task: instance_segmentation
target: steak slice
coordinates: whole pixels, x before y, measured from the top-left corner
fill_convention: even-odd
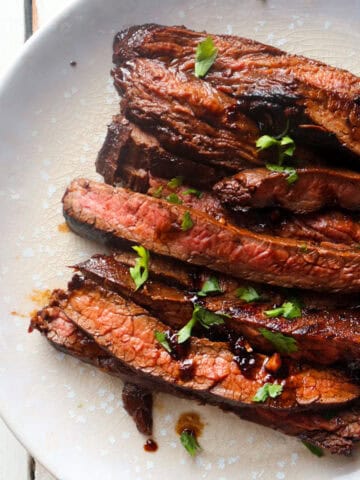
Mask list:
[[[286,53],[278,49],[255,41],[229,35],[211,35],[218,50],[217,58],[205,78],[201,80],[205,89],[208,85],[220,92],[225,93],[237,102],[237,108],[250,113],[254,118],[264,123],[268,133],[286,119],[290,120],[290,125],[297,136],[313,145],[327,145],[336,143],[348,151],[360,155],[360,108],[359,104],[360,88],[359,78],[347,71],[327,65],[318,61]],[[142,59],[150,59],[155,63],[160,63],[171,72],[176,72],[185,79],[193,78],[194,57],[197,44],[209,35],[204,32],[195,32],[182,27],[167,27],[152,24],[132,27],[122,31],[115,36],[113,48],[113,60],[116,65],[115,73],[120,70],[128,72],[130,64]],[[227,125],[233,120],[230,116]],[[283,129],[278,127],[277,132]]]
[[[298,241],[254,233],[248,230],[222,224],[201,212],[192,210],[191,214],[184,206],[171,204],[164,200],[154,198],[120,188],[115,188],[85,179],[78,179],[73,181],[64,194],[63,201],[64,215],[70,227],[79,234],[116,246],[123,246],[125,241],[139,243],[149,250],[195,264],[201,265],[245,279],[287,287],[297,287],[318,290],[356,292],[360,291],[360,257],[357,252],[350,250],[340,250],[313,245],[309,246],[306,252],[302,252],[302,244]],[[181,226],[186,215],[190,216],[192,227],[184,230]]]
[[[267,161],[275,162],[279,153],[274,150],[259,151],[255,144],[261,133],[256,121],[240,110],[235,99],[205,81],[167,67],[160,62],[142,58],[137,58],[114,70],[114,83],[122,95],[121,110],[128,119],[156,137],[162,147],[173,154],[206,164],[216,168],[220,167],[238,171],[245,168],[263,164]],[[298,144],[294,157],[302,166],[322,164],[322,158]]]
[[[231,177],[222,180],[214,186],[214,191],[225,205],[233,209],[275,207],[280,207],[300,214],[313,212],[326,207],[339,207],[349,210],[360,211],[360,174],[354,172],[342,170],[334,170],[319,168],[297,169],[298,178],[294,183],[288,184],[288,175],[283,172],[271,171],[264,168],[257,169],[245,170]]]
[[[175,193],[182,204],[193,209],[199,210],[210,215],[217,220],[246,228],[255,232],[288,238],[294,238],[317,243],[327,243],[338,244],[338,248],[346,248],[350,246],[358,248],[360,241],[360,219],[358,214],[354,213],[350,214],[337,210],[320,211],[302,215],[297,215],[278,209],[263,209],[246,211],[231,211],[222,206],[218,197],[207,191],[203,192],[189,193],[189,187],[184,185],[174,188],[170,188],[166,180],[149,175],[149,187],[147,194],[161,198],[166,198]],[[308,248],[305,242],[303,249]]]
[[[287,434],[300,437],[321,447],[329,449],[333,453],[349,455],[355,442],[359,440],[360,434],[359,409],[355,407],[337,410],[330,415],[312,412],[299,413],[275,411],[262,408],[229,409],[246,420],[267,426]],[[124,366],[96,345],[94,341],[86,336],[78,329],[74,325],[59,306],[58,293],[63,298],[63,292],[57,291],[53,296],[52,302],[57,306],[48,306],[34,315],[31,321],[31,329],[38,329],[55,348],[96,366],[102,366],[102,370],[113,375],[120,376],[123,380],[132,376],[132,382],[136,383],[139,388],[148,389],[149,385],[144,386],[140,377],[133,375],[131,370],[124,371]],[[180,392],[172,389],[170,385],[163,384],[161,391],[178,395]],[[159,384],[152,385],[151,389],[159,390]],[[193,398],[191,394],[185,394],[186,398]]]
[[[116,115],[109,126],[106,138],[96,160],[96,171],[104,177],[105,182],[110,184],[121,183],[136,191],[146,192],[149,185],[149,173],[155,176],[170,178],[181,175],[189,183],[200,188],[209,188],[231,171],[218,168],[214,168],[171,153],[163,149],[156,138],[150,134],[143,131],[137,126],[131,123],[121,115]]]
[[[187,349],[185,358],[192,363],[192,377],[187,379],[182,376],[182,361],[175,360],[158,342],[155,337],[155,332],[165,332],[165,326],[140,306],[85,280],[81,286],[78,281],[61,299],[60,306],[67,317],[90,337],[94,339],[95,343],[113,356],[123,365],[137,375],[154,384],[170,384],[174,389],[189,393],[209,403],[236,407],[247,406],[257,406],[252,399],[260,387],[269,380],[276,381],[264,368],[269,357],[254,352],[254,363],[250,375],[245,376],[240,370],[226,344],[192,337]],[[268,398],[261,406],[277,410],[300,410],[325,407],[342,406],[357,399],[360,395],[360,387],[352,383],[345,373],[334,369],[314,368],[288,361],[288,375],[279,380],[283,388],[281,395],[274,399]]]
[[[220,295],[201,299],[194,296],[194,292],[200,289],[188,291],[181,290],[175,287],[170,287],[154,277],[146,282],[140,290],[135,290],[135,286],[129,272],[129,267],[111,256],[97,255],[74,267],[87,278],[132,300],[146,308],[160,320],[175,329],[180,329],[191,319],[195,303],[214,313],[222,312],[228,315],[224,319],[226,326],[234,333],[245,336],[256,349],[268,353],[276,351],[277,347],[266,339],[260,329],[264,328],[274,333],[281,333],[296,340],[296,347],[290,351],[279,350],[281,354],[300,360],[327,365],[337,362],[360,363],[360,309],[323,309],[319,312],[304,307],[302,316],[289,321],[283,317],[269,318],[263,312],[272,309],[276,300],[278,305],[285,301],[286,297],[258,288],[257,292],[263,296],[263,301],[249,304],[236,298],[236,289],[248,286],[240,282],[230,284],[220,277],[221,287],[228,291]],[[199,330],[198,334],[217,335],[211,331]]]

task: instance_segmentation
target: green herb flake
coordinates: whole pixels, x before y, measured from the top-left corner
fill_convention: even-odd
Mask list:
[[[181,224],[181,229],[182,231],[186,231],[190,230],[193,226],[194,224],[190,215],[190,211],[186,211],[183,216]]]
[[[260,151],[268,149],[273,147],[277,149],[278,153],[278,165],[282,165],[285,159],[292,157],[295,151],[296,147],[294,140],[290,136],[286,135],[287,130],[289,125],[287,125],[286,130],[278,136],[274,136],[264,135],[258,138],[256,142],[256,146]],[[293,174],[290,182],[288,183],[293,183],[297,179],[294,180],[295,175]],[[291,171],[288,176],[291,177]]]
[[[152,196],[156,198],[160,198],[163,190],[163,186],[161,185],[153,191]]]
[[[301,244],[303,245],[300,245],[299,249],[301,253],[307,253],[309,250],[307,245],[305,244]]]
[[[311,443],[306,441],[302,441],[302,442],[307,449],[313,454],[320,458],[324,456],[324,451],[319,447]]]
[[[163,348],[169,353],[171,353],[171,347],[164,332],[155,331],[154,334],[154,335],[156,339]]]
[[[207,73],[215,61],[218,53],[218,49],[216,48],[212,38],[208,36],[206,39],[198,44],[195,55],[195,68],[194,73],[197,78],[203,78]]]
[[[253,398],[254,403],[255,402],[265,402],[269,397],[273,399],[277,397],[281,394],[283,390],[283,386],[278,384],[272,383],[266,383],[261,387],[260,387]]]
[[[283,303],[281,307],[265,311],[264,314],[268,317],[272,317],[270,318],[282,316],[287,319],[292,319],[301,317],[302,313],[300,303],[295,299],[291,300],[293,301],[288,301]]]
[[[195,305],[193,312],[192,317],[188,323],[178,331],[178,342],[179,344],[183,343],[188,340],[191,336],[192,330],[194,326],[199,322],[204,328],[209,329],[211,326],[224,324],[224,317],[228,317],[226,314],[222,314],[214,313],[204,308],[199,305]]]
[[[219,283],[216,277],[211,277],[205,281],[201,289],[198,293],[197,295],[200,296],[204,297],[210,294],[222,293]]]
[[[192,330],[198,321],[198,319],[196,315],[196,306],[192,316],[192,317],[187,324],[178,331],[178,343],[181,344],[187,341],[191,336]]]
[[[286,336],[280,333],[275,333],[269,330],[264,328],[260,328],[259,331],[265,338],[273,344],[277,352],[284,354],[288,354],[296,352],[298,350],[298,346],[296,341],[293,337]]]
[[[204,193],[198,190],[193,188],[190,188],[182,192],[183,195],[193,195],[197,197],[199,200],[202,196],[203,194]]]
[[[250,286],[251,287],[241,287],[237,289],[235,293],[238,298],[245,301],[245,302],[249,303],[260,300],[261,297],[259,293],[254,288]]]
[[[167,186],[172,189],[174,189],[182,185],[183,181],[183,177],[182,176],[178,176],[173,178],[167,183]]]
[[[274,164],[266,164],[266,168],[271,171],[273,171],[283,173],[286,175],[286,179],[288,183],[288,184],[292,184],[296,182],[298,179],[298,175],[296,169],[292,167],[276,165]]]
[[[201,450],[201,448],[193,432],[189,430],[185,430],[180,434],[180,439],[181,443],[188,453],[193,457]]]
[[[135,246],[131,247],[138,253],[138,258],[136,259],[135,266],[130,268],[130,274],[135,284],[137,290],[147,281],[149,273],[148,267],[149,265],[150,255],[149,251],[142,246]]]
[[[174,204],[178,204],[180,205],[182,204],[182,200],[179,198],[177,194],[173,193],[170,193],[166,198],[166,200],[170,203]]]

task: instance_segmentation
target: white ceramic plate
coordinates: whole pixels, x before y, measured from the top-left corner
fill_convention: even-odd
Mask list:
[[[66,184],[75,176],[84,175],[95,178],[94,159],[103,139],[110,116],[118,110],[118,101],[110,78],[112,37],[117,30],[133,24],[153,21],[165,24],[183,24],[196,29],[239,34],[279,46],[287,50],[315,57],[360,74],[360,14],[357,2],[318,1],[158,0],[90,0],[77,3],[53,23],[30,40],[0,88],[0,205],[2,218],[0,276],[0,411],[6,422],[32,454],[61,480],[157,479],[161,477],[192,479],[346,479],[359,478],[360,452],[349,459],[327,456],[321,459],[313,456],[295,439],[240,420],[213,407],[202,406],[165,395],[157,395],[155,403],[155,438],[159,445],[158,453],[144,453],[144,440],[123,410],[121,400],[121,382],[54,351],[38,333],[27,335],[28,318],[23,318],[35,307],[29,297],[33,290],[64,286],[71,273],[65,266],[85,258],[100,248],[69,233],[61,233],[57,226],[63,222],[60,201]],[[174,427],[179,412],[198,411],[206,425],[200,441],[205,451],[194,460],[189,457],[179,443]],[[77,62],[76,68],[68,65],[73,59]]]

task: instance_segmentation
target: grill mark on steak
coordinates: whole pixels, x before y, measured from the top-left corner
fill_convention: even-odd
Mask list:
[[[298,346],[298,351],[286,355],[296,359],[327,365],[337,362],[355,362],[360,360],[360,309],[341,309],[315,311],[305,308],[301,317],[290,321],[282,317],[268,318],[263,312],[274,307],[274,299],[278,296],[277,303],[280,304],[287,299],[280,293],[273,293],[268,290],[257,289],[265,299],[260,303],[248,304],[236,298],[236,288],[247,285],[220,278],[220,283],[226,292],[221,295],[197,300],[205,308],[213,312],[222,312],[231,316],[224,318],[226,326],[238,335],[244,335],[256,349],[267,353],[276,351],[273,345],[264,338],[258,329],[263,328],[295,338]],[[192,317],[195,285],[191,291],[183,291],[177,288],[168,286],[158,279],[148,280],[140,291],[134,291],[134,285],[127,266],[109,256],[98,255],[73,267],[87,278],[128,298],[151,311],[158,319],[176,329],[181,329]],[[207,335],[207,330],[203,334]]]
[[[113,356],[136,375],[147,378],[150,382],[168,383],[181,390],[189,391],[212,404],[224,404],[237,407],[254,405],[252,399],[260,386],[270,379],[263,366],[268,357],[260,354],[254,354],[257,367],[253,369],[253,378],[247,378],[241,373],[226,344],[192,337],[189,345],[187,358],[193,361],[194,371],[192,380],[182,380],[180,372],[181,363],[173,359],[157,342],[154,335],[155,331],[165,331],[165,326],[141,307],[118,295],[107,291],[86,280],[82,286],[69,291],[61,301],[61,307],[66,315],[98,345]],[[326,368],[314,368],[289,361],[288,366],[289,375],[282,380],[283,392],[278,398],[265,400],[264,407],[276,410],[297,410],[344,405],[357,399],[360,394],[360,387],[352,383],[344,372]]]
[[[278,127],[279,122],[289,119],[295,134],[299,132],[301,138],[312,143],[326,145],[337,144],[358,155],[360,154],[360,108],[358,100],[360,92],[359,78],[347,71],[327,65],[321,62],[300,56],[288,54],[276,48],[239,37],[223,35],[211,35],[218,49],[218,55],[214,64],[202,81],[235,99],[239,107],[249,112],[268,128]],[[197,44],[205,38],[208,34],[191,31],[183,27],[166,27],[155,25],[144,25],[125,30],[115,36],[113,48],[113,62],[117,65],[116,69],[124,68],[124,64],[147,58],[161,63],[168,69],[191,77],[194,66],[194,54]]]
[[[301,251],[301,243],[294,240],[253,233],[248,230],[222,224],[201,212],[192,210],[191,215],[193,226],[189,231],[182,231],[180,227],[184,215],[187,210],[183,205],[172,205],[167,202],[121,188],[115,188],[84,179],[78,179],[73,181],[66,191],[63,198],[64,215],[70,227],[79,234],[116,246],[124,245],[124,241],[139,243],[149,250],[197,265],[203,265],[222,272],[250,280],[287,287],[297,287],[318,290],[356,292],[360,291],[360,256],[353,250],[337,250],[333,248],[311,245],[305,253]]]
[[[159,177],[170,178],[182,175],[186,182],[200,188],[210,187],[230,172],[228,169],[214,168],[171,153],[162,148],[157,139],[150,134],[143,131],[137,126],[131,123],[121,115],[116,115],[109,126],[106,138],[96,160],[96,171],[103,176],[106,183],[113,184],[120,182],[134,190],[144,192],[148,189],[148,173]]]
[[[292,436],[298,436],[306,440],[311,440],[321,447],[326,448],[333,453],[349,455],[355,442],[360,439],[359,412],[357,408],[341,409],[333,415],[331,419],[325,418],[320,414],[312,412],[301,413],[283,412],[261,408],[229,409],[226,405],[226,409],[232,411],[244,419],[275,429]],[[31,322],[31,328],[39,330],[55,348],[98,367],[102,366],[103,371],[126,380],[132,376],[132,381],[136,382],[139,387],[154,390],[154,389],[190,398],[194,398],[190,393],[184,394],[174,389],[169,385],[163,385],[159,389],[159,384],[143,385],[143,379],[133,376],[131,370],[125,371],[123,365],[100,348],[93,340],[88,338],[78,329],[74,325],[61,308],[47,307],[34,315]],[[53,301],[58,304],[55,294]],[[88,348],[90,343],[93,349]]]
[[[271,171],[264,168],[257,169],[245,170],[231,177],[222,180],[214,186],[214,191],[225,205],[235,210],[247,207],[251,208],[280,207],[300,214],[313,212],[326,207],[339,207],[349,210],[360,211],[360,174],[344,170],[335,170],[315,168],[297,169],[298,180],[289,185],[286,173]]]

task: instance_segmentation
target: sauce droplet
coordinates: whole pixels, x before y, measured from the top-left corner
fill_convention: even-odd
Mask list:
[[[175,429],[178,435],[181,435],[183,431],[187,430],[193,432],[195,437],[199,437],[203,431],[204,425],[201,420],[199,415],[194,412],[186,412],[181,414],[177,422]]]
[[[151,438],[147,440],[144,446],[144,450],[148,452],[154,452],[158,450],[158,446],[156,442],[152,439]]]
[[[62,233],[66,233],[70,232],[70,228],[68,227],[67,223],[64,222],[64,223],[59,224],[57,227],[58,231]]]

